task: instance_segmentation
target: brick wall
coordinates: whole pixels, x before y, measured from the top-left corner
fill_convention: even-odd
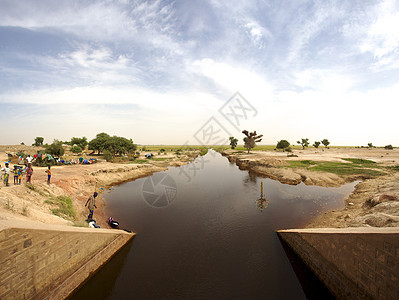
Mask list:
[[[289,245],[339,299],[399,299],[399,228],[352,228],[350,229],[322,229],[288,230],[278,231],[279,236]]]
[[[117,251],[134,236],[119,230],[83,228],[11,221],[0,221],[0,299],[20,299],[43,298],[55,293],[63,298],[69,294],[111,257]]]

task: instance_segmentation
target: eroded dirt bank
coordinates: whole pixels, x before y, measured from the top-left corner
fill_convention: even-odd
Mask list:
[[[288,157],[287,153],[272,151],[253,151],[249,154],[231,150],[222,152],[230,161],[238,165],[240,169],[246,170],[284,183],[296,185],[302,182],[307,185],[314,185],[326,187],[336,187],[356,180],[361,181],[345,201],[345,208],[341,210],[328,212],[317,217],[306,227],[330,227],[373,226],[378,227],[399,226],[399,172],[390,167],[399,165],[399,150],[344,148],[319,150],[310,149],[298,151],[294,150],[294,157]],[[344,159],[350,158],[371,160],[377,163],[380,175],[374,176],[364,174],[340,175],[323,171],[315,171],[299,167],[293,167],[290,161],[302,161],[351,163]]]
[[[94,218],[100,226],[107,226],[105,221],[108,216],[104,216],[103,209],[105,204],[101,196],[102,188],[105,190],[111,186],[150,175],[157,172],[166,170],[170,166],[181,166],[200,154],[199,151],[193,151],[177,156],[172,153],[161,156],[168,159],[161,161],[154,160],[144,164],[109,163],[104,161],[89,165],[79,165],[53,166],[51,184],[47,184],[46,167],[34,167],[31,186],[26,185],[24,175],[21,185],[13,185],[13,174],[11,174],[9,182],[10,186],[6,187],[0,182],[0,219],[34,220],[50,224],[65,224],[79,226],[87,226],[85,220],[89,212],[84,205],[89,196],[96,190],[100,195],[97,199],[97,208],[94,213]],[[71,198],[76,215],[74,218],[57,216],[52,211],[58,207],[52,203],[57,196],[67,196]],[[0,158],[3,163],[7,158],[3,151]]]

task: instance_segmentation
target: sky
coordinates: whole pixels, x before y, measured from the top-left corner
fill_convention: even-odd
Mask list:
[[[137,144],[223,144],[230,135],[242,141],[244,129],[264,135],[261,144],[276,144],[278,140],[285,139],[293,143],[302,138],[309,138],[310,143],[327,138],[332,145],[366,146],[370,142],[378,146],[399,145],[398,125],[399,73],[399,1],[375,1],[359,0],[347,1],[213,0],[143,1],[139,0],[67,1],[41,0],[0,0],[0,105],[2,125],[0,144],[31,144],[38,135],[50,143],[55,139],[64,140],[85,136],[90,140],[99,132],[131,138]]]

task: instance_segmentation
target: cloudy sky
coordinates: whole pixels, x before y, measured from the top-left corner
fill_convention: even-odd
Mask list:
[[[0,102],[2,129],[0,133],[0,144],[31,144],[36,136],[43,136],[50,144],[54,138],[69,140],[72,136],[93,138],[99,132],[128,137],[140,144],[218,143],[218,137],[235,136],[242,142],[241,129],[256,130],[264,135],[263,144],[275,144],[277,140],[287,139],[292,143],[305,136],[312,141],[328,138],[332,145],[365,145],[369,142],[382,146],[389,144],[399,146],[398,124],[399,77],[399,1],[375,1],[359,0],[347,1],[211,0],[143,1],[139,0],[67,1],[41,0],[0,0]]]

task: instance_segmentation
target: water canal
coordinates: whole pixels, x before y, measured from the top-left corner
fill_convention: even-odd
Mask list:
[[[275,232],[276,229],[301,227],[319,212],[343,207],[343,199],[353,190],[355,182],[338,188],[325,188],[301,184],[294,186],[280,183],[276,181],[251,175],[248,171],[243,171],[216,152],[211,151],[185,167],[174,168],[112,188],[105,196],[107,205],[106,213],[119,221],[121,225],[138,233],[133,242],[114,258],[90,280],[82,288],[73,298],[118,299],[305,299],[310,296],[302,284],[313,280],[307,272],[295,271]],[[260,182],[265,196],[261,197]]]

